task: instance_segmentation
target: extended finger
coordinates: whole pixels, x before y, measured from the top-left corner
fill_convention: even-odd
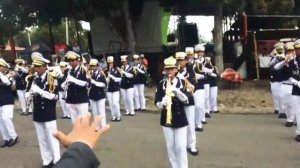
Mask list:
[[[97,131],[97,135],[100,137],[104,134],[111,128],[110,124],[107,124],[106,126],[102,128]]]
[[[99,125],[101,123],[102,117],[103,116],[98,116],[96,117],[95,117],[93,122],[91,126],[92,128],[96,130],[96,129]]]
[[[90,123],[91,114],[89,113],[85,114],[87,115],[82,116],[81,123],[83,128],[84,127],[88,127]]]
[[[60,141],[64,146],[64,147],[68,147],[70,143],[69,139],[68,138],[63,132],[57,131],[53,133],[54,137]]]

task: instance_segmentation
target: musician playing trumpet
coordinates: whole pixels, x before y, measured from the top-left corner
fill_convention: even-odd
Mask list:
[[[121,121],[121,117],[119,101],[120,97],[120,89],[121,75],[117,69],[117,68],[114,67],[114,57],[112,56],[108,56],[107,59],[108,67],[106,71],[107,71],[107,96],[112,117],[111,121],[114,122],[119,122]]]
[[[188,104],[184,106],[184,108],[187,118],[189,124],[187,127],[187,148],[189,153],[193,155],[198,155],[198,151],[196,147],[196,143],[195,122],[195,104],[193,95],[195,90],[194,86],[196,82],[195,76],[195,72],[191,69],[186,68],[187,63],[188,59],[185,52],[177,52],[175,56],[177,61],[178,66],[178,70],[177,77],[184,81],[188,92],[189,92],[189,97],[188,95],[189,102]]]
[[[29,69],[25,68],[25,61],[22,59],[16,59],[15,62],[16,63],[15,70],[15,76],[14,76],[16,83],[16,89],[17,93],[20,103],[22,111],[21,115],[26,115],[28,114],[26,110],[26,102],[25,98],[26,88],[26,83],[25,79],[28,74],[28,70]]]
[[[69,112],[67,109],[66,105],[66,101],[65,99],[66,97],[65,92],[65,88],[62,88],[61,85],[66,79],[68,74],[68,64],[69,63],[62,61],[59,63],[60,67],[60,73],[57,79],[58,83],[59,97],[59,101],[63,112],[63,116],[62,119],[71,119]]]
[[[157,87],[155,98],[155,103],[157,107],[161,110],[161,116],[160,123],[162,127],[165,138],[169,160],[172,168],[187,168],[188,166],[187,152],[186,148],[187,142],[187,127],[188,123],[184,109],[184,107],[188,102],[188,94],[186,86],[184,80],[176,77],[177,71],[176,58],[170,57],[164,60],[164,66],[167,77],[160,81]]]
[[[146,82],[146,78],[145,73],[146,73],[146,69],[144,65],[140,63],[140,60],[139,55],[135,55],[133,56],[134,62],[133,70],[134,80],[134,93],[135,109],[136,111],[139,110],[143,111],[146,110],[146,103],[144,94],[144,90]]]
[[[90,65],[91,83],[91,88],[89,92],[89,99],[92,111],[94,118],[95,118],[100,115],[102,116],[102,119],[100,127],[102,128],[105,127],[106,123],[105,104],[106,97],[105,90],[107,84],[105,75],[101,68],[99,66],[99,62],[95,59],[91,59],[89,65]]]

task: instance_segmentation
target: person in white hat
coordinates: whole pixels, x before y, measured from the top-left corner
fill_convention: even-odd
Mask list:
[[[145,75],[146,71],[146,67],[142,64],[140,63],[140,59],[138,55],[134,55],[133,57],[134,61],[133,71],[134,79],[134,91],[135,109],[136,111],[141,110],[141,111],[145,111],[146,109],[146,102],[144,94],[145,91],[144,90],[146,82],[146,77]]]
[[[135,115],[133,99],[134,97],[134,92],[133,73],[133,67],[128,64],[127,55],[122,55],[121,58],[122,65],[120,69],[119,67],[119,70],[122,76],[122,78],[120,86],[121,90],[121,94],[124,104],[126,112],[124,115],[127,116],[133,116]]]
[[[91,59],[89,64],[90,66],[91,79],[91,83],[92,85],[90,90],[89,93],[90,104],[94,118],[95,118],[101,114],[102,120],[100,127],[101,128],[105,127],[106,123],[105,104],[106,96],[105,91],[106,85],[107,87],[106,77],[102,69],[100,69],[98,60],[96,59]]]
[[[210,90],[209,80],[208,80],[213,70],[212,66],[209,64],[206,58],[208,58],[209,57],[204,57],[205,53],[205,47],[201,44],[199,44],[195,46],[195,51],[198,57],[197,63],[198,62],[202,64],[205,77],[203,80],[204,81],[205,99],[205,116],[206,118],[210,118],[211,117],[209,113],[210,113],[210,101],[209,99],[210,95]],[[204,121],[202,122],[206,123],[206,121]],[[206,120],[205,118],[204,120]]]
[[[50,167],[59,161],[60,157],[60,152],[59,141],[52,134],[57,131],[56,112],[56,103],[59,97],[58,92],[57,81],[56,79],[59,73],[53,70],[47,72],[47,65],[51,62],[41,56],[35,59],[32,64],[34,67],[36,74],[31,86],[29,92],[26,92],[26,97],[33,96],[33,120],[37,135],[39,145],[43,164],[44,167]]]
[[[281,98],[283,107],[283,111],[285,114],[286,115],[282,114],[281,113],[279,117],[284,118],[286,117],[286,122],[285,126],[288,127],[292,127],[295,119],[295,116],[293,112],[292,111],[292,101],[291,103],[292,95],[292,89],[293,87],[291,81],[289,81],[289,78],[292,77],[292,70],[287,63],[294,59],[295,53],[294,45],[293,42],[289,42],[285,44],[286,53],[285,55],[285,59],[280,62],[277,63],[274,67],[275,69],[280,71],[281,75],[280,74],[281,78]]]
[[[29,69],[25,68],[25,61],[22,59],[16,59],[15,62],[16,63],[15,70],[15,77],[17,94],[18,96],[22,111],[21,115],[28,115],[28,112],[26,110],[26,102],[25,98],[26,88],[26,83],[25,79],[28,74],[28,70]],[[29,110],[32,112],[32,111],[31,107]]]
[[[292,70],[292,76],[289,80],[291,81],[293,85],[292,92],[292,110],[295,114],[297,126],[296,133],[295,141],[298,142],[300,142],[300,101],[300,39],[298,39],[294,42],[294,46],[296,54],[296,55],[294,59],[288,62],[289,66]]]
[[[14,97],[12,87],[13,82],[13,77],[7,73],[10,66],[9,65],[4,59],[0,58],[0,110],[0,130],[2,137],[4,141],[1,145],[2,149],[4,147],[10,147],[15,145],[18,141],[18,137],[16,132],[14,126],[12,119],[13,119],[14,103]]]
[[[278,43],[274,45],[274,48],[276,52],[276,55],[273,56],[269,65],[270,69],[271,88],[272,93],[274,110],[274,114],[279,114],[279,117],[286,117],[283,108],[283,106],[281,98],[281,83],[282,77],[281,72],[280,70],[276,70],[274,67],[276,64],[284,60],[285,59],[284,50],[284,44],[282,43]]]
[[[62,88],[61,85],[66,79],[68,74],[68,63],[63,61],[62,60],[59,64],[60,68],[60,73],[57,79],[58,83],[59,97],[60,104],[62,109],[63,115],[62,119],[71,119],[70,113],[69,112],[66,106],[65,93],[65,88]]]
[[[177,62],[178,66],[178,70],[177,77],[180,79],[185,81],[185,85],[187,89],[188,92],[190,93],[188,97],[189,99],[189,103],[183,107],[189,124],[187,128],[187,148],[189,153],[194,156],[198,155],[198,151],[196,147],[196,143],[195,122],[195,104],[193,96],[194,93],[196,80],[195,79],[195,73],[192,69],[188,69],[186,66],[189,59],[184,52],[177,52],[175,55]]]
[[[76,118],[85,114],[88,113],[88,105],[89,101],[88,92],[88,87],[90,87],[91,78],[86,67],[84,67],[81,63],[81,56],[76,53],[72,51],[68,51],[70,52],[67,52],[66,57],[71,67],[68,71],[68,76],[67,74],[66,81],[61,85],[66,91],[65,95],[66,97],[67,109],[71,117],[72,122],[73,122],[77,119]]]
[[[117,69],[118,68],[114,67],[114,57],[112,56],[108,56],[107,59],[108,67],[106,71],[107,71],[107,96],[109,103],[110,108],[112,117],[111,121],[114,122],[119,122],[121,121],[121,117],[119,101],[120,97],[120,89],[121,75]]]

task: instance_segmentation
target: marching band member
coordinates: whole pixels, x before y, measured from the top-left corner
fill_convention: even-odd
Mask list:
[[[104,72],[100,69],[99,68],[99,64],[97,60],[95,59],[91,59],[89,65],[90,65],[91,79],[91,84],[92,84],[91,88],[89,92],[90,105],[91,105],[92,112],[95,118],[100,115],[101,115],[102,119],[101,124],[101,128],[105,127],[106,123],[105,104],[106,96],[105,92],[106,84],[106,78]]]
[[[203,65],[197,60],[195,60],[193,64],[190,65],[195,73],[195,80],[196,78],[194,95],[195,107],[195,121],[196,129],[194,130],[201,132],[203,131],[203,127],[201,123],[206,124],[205,111],[205,97],[204,82],[204,78]],[[198,45],[195,47],[196,51],[200,51],[202,50],[199,50],[199,45]],[[200,47],[203,47],[202,44]]]
[[[145,92],[144,90],[146,82],[145,74],[146,70],[145,66],[142,64],[140,64],[139,57],[138,55],[134,55],[133,57],[134,61],[133,71],[134,79],[134,94],[135,106],[135,110],[142,110],[142,111],[146,110],[146,102],[144,94]]]
[[[46,59],[42,57],[36,58],[33,61],[34,68],[37,73],[33,81],[29,92],[26,92],[26,97],[33,96],[33,120],[37,135],[43,164],[43,167],[52,167],[60,158],[60,152],[59,141],[52,134],[57,131],[56,114],[56,102],[58,99],[58,93],[57,82],[55,78],[58,76],[59,72],[52,70],[52,72],[47,72],[47,65],[50,61]]]
[[[117,69],[120,71],[122,78],[120,86],[121,90],[121,95],[124,103],[125,109],[126,111],[125,116],[133,116],[135,115],[133,99],[134,98],[134,94],[133,77],[133,67],[128,64],[127,55],[122,55],[121,58],[122,65],[121,68]]]
[[[62,84],[62,87],[65,88],[66,94],[65,92],[67,106],[66,104],[66,106],[69,113],[71,117],[72,122],[74,122],[76,118],[87,113],[88,113],[88,104],[89,100],[88,95],[88,88],[90,85],[90,76],[87,69],[81,64],[81,56],[76,53],[72,51],[68,51],[70,52],[67,52],[66,57],[67,58],[69,63],[72,68],[68,70],[67,75],[66,81]]]
[[[286,63],[293,59],[295,55],[294,46],[293,42],[289,42],[285,44],[286,51],[286,55],[285,60],[282,61],[276,64],[274,67],[276,70],[280,70],[282,79],[281,86],[281,91],[282,97],[283,109],[286,115],[286,119],[287,118],[285,126],[288,127],[292,127],[295,119],[295,116],[292,110],[292,106],[291,102],[292,98],[292,91],[293,85],[289,80],[290,77],[292,77],[292,70],[288,64]]]
[[[164,60],[164,67],[168,77],[159,82],[156,92],[155,97],[155,103],[158,108],[161,109],[161,116],[160,123],[162,127],[165,138],[168,154],[169,160],[172,168],[187,168],[188,166],[187,152],[186,148],[187,142],[187,127],[188,123],[184,109],[184,105],[188,103],[187,89],[186,89],[184,80],[179,79],[176,75],[177,71],[176,58],[170,57]]]
[[[212,65],[210,60],[209,64],[210,63],[213,68],[213,72],[211,73],[209,77],[210,79],[209,78],[210,84],[210,90],[209,88],[210,92],[209,96],[210,104],[209,102],[210,106],[210,112],[213,113],[219,113],[217,101],[218,91],[218,87],[217,82],[219,75],[219,73],[217,67]]]
[[[194,92],[195,78],[195,72],[191,69],[187,69],[186,66],[187,62],[187,58],[185,52],[177,52],[175,55],[177,62],[178,66],[178,70],[177,77],[182,80],[184,80],[186,87],[187,91],[191,93],[190,94],[188,98],[189,99],[189,103],[183,107],[188,121],[187,132],[187,148],[189,153],[193,155],[198,155],[198,151],[196,147],[196,142],[195,123],[195,105],[193,96]]]
[[[279,113],[279,118],[286,118],[286,116],[284,112],[282,100],[281,95],[282,95],[281,88],[281,83],[282,79],[283,79],[281,70],[276,70],[275,67],[276,64],[285,60],[284,49],[284,44],[282,43],[278,43],[274,45],[274,47],[276,52],[276,56],[271,59],[270,65],[271,85],[271,89],[273,97],[274,111],[275,114]]]
[[[277,57],[278,54],[276,49],[274,45],[274,48],[270,55],[272,57],[269,65],[270,69],[270,78],[271,90],[273,102],[274,110],[274,114],[278,114],[281,108],[280,107],[280,86],[280,78],[279,75],[281,74],[277,72],[280,72],[274,69],[274,65],[273,61],[276,61]]]
[[[25,79],[28,74],[28,69],[24,67],[25,65],[25,61],[22,59],[16,59],[15,61],[16,65],[15,70],[16,71],[15,75],[16,87],[17,93],[21,107],[22,111],[21,115],[28,115],[26,109],[26,102],[25,98],[26,88],[26,83]],[[29,110],[32,111],[32,109]]]
[[[295,114],[297,123],[296,137],[295,138],[296,142],[300,142],[300,101],[300,39],[299,39],[294,42],[294,45],[296,53],[296,57],[288,62],[287,62],[290,67],[291,67],[292,71],[292,77],[289,79],[293,85],[292,92],[292,109]]]
[[[70,113],[69,112],[66,106],[65,93],[64,87],[63,89],[61,86],[61,84],[66,80],[68,72],[68,63],[63,61],[62,61],[59,63],[60,67],[60,74],[57,79],[58,83],[59,97],[60,104],[63,112],[63,116],[62,119],[71,119]]]
[[[107,97],[108,99],[112,117],[111,121],[113,122],[118,121],[118,122],[121,121],[121,117],[119,101],[120,97],[120,89],[121,75],[117,69],[117,68],[114,67],[114,57],[112,56],[108,56],[107,59],[108,66],[107,73],[108,78],[107,85],[108,86],[107,91]]]
[[[15,145],[18,141],[18,137],[14,127],[14,125],[12,121],[13,117],[14,103],[14,97],[12,89],[13,80],[13,76],[7,74],[9,66],[9,65],[4,59],[0,58],[0,131],[2,135],[2,137],[4,141],[1,145],[2,149],[4,147],[10,147]]]

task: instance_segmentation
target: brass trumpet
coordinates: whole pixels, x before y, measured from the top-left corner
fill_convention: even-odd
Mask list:
[[[172,88],[171,80],[170,76],[167,80],[165,95],[169,98],[168,99],[166,107],[166,125],[171,126],[172,124],[172,97],[176,96],[173,94],[175,93],[173,93],[171,88]]]

